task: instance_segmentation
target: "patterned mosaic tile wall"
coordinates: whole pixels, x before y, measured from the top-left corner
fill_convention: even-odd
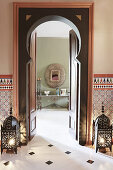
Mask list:
[[[0,128],[1,130],[1,125],[6,117],[8,116],[10,110],[10,106],[12,99],[12,94],[13,86],[12,75],[0,75]]]
[[[97,116],[101,115],[102,114],[101,112],[102,102],[104,103],[105,113],[110,119],[112,124],[113,122],[113,74],[96,74],[94,75],[93,84],[93,119],[95,120]],[[0,75],[0,128],[1,130],[1,125],[6,117],[8,116],[10,108],[10,104],[12,99],[13,92],[12,94],[13,87],[13,84],[12,75]]]
[[[95,74],[94,77],[93,82],[94,80],[93,85],[93,119],[95,120],[97,116],[101,115],[102,114],[101,109],[102,111],[102,101],[104,105],[105,115],[109,117],[112,124],[113,122],[113,74]]]

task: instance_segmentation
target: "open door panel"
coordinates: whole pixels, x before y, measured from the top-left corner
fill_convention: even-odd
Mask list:
[[[34,31],[31,36],[30,43],[30,53],[31,61],[29,65],[29,138],[30,140],[35,136],[36,132],[36,34]]]
[[[69,119],[69,130],[72,137],[78,141],[79,139],[79,118],[80,120],[79,112],[80,100],[79,96],[80,90],[80,64],[76,57],[77,57],[78,47],[78,42],[77,37],[74,31],[72,29],[69,33],[70,52],[70,63],[69,61],[70,65],[70,102]]]

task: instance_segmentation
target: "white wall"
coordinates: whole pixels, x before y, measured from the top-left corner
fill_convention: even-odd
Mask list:
[[[113,0],[95,0],[94,23],[94,73],[111,73],[113,74],[113,30],[113,16]],[[13,6],[12,1],[19,2],[37,2],[41,1],[42,2],[41,0],[36,0],[30,1],[32,0],[0,0],[0,75],[3,74],[12,74],[13,72]],[[76,1],[84,1],[88,2],[88,0],[73,0],[73,2]],[[69,2],[69,0],[59,0],[61,2]],[[49,0],[43,0],[43,2],[47,2]],[[50,0],[52,1],[50,2],[56,1],[58,0]]]

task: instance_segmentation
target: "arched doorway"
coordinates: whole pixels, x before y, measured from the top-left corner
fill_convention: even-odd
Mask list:
[[[69,26],[68,30],[69,29],[67,34],[68,36],[69,45],[68,47],[67,45],[63,50],[63,45],[58,47],[58,44],[55,46],[50,45],[49,50],[52,51],[52,49],[59,48],[59,51],[62,47],[62,56],[59,52],[59,54],[56,55],[57,51],[56,49],[52,54],[49,58],[51,61],[51,56],[55,60],[52,60],[53,63],[56,63],[56,61],[60,64],[63,64],[67,73],[69,68],[69,74],[66,78],[68,79],[68,76],[70,80],[65,80],[69,82],[70,86],[68,87],[67,88],[68,84],[66,84],[61,88],[67,87],[66,91],[68,91],[66,98],[63,98],[66,96],[60,95],[59,97],[59,101],[63,100],[60,98],[62,98],[66,99],[68,96],[70,105],[69,108],[69,120],[68,124],[70,131],[70,132],[76,141],[77,140],[79,143],[79,132],[80,112],[80,76],[81,68],[79,60],[77,58],[78,54],[80,51],[79,43],[81,47],[81,40],[79,32],[75,25],[66,19],[62,17],[58,16],[47,16],[46,19],[47,19],[45,23],[45,18],[40,20],[42,20],[42,23],[37,27],[38,22],[34,23],[36,24],[35,30],[33,30],[32,35],[30,33],[31,40],[30,47],[32,47],[29,53],[29,48],[28,50],[29,55],[30,53],[31,60],[31,64],[26,68],[30,69],[30,74],[28,74],[29,85],[28,90],[27,103],[28,101],[26,111],[28,107],[29,113],[29,117],[30,121],[29,122],[32,122],[32,121],[36,116],[35,114],[31,114],[35,111],[36,103],[38,102],[38,109],[42,108],[42,104],[41,100],[46,99],[47,101],[47,96],[46,98],[43,93],[43,89],[45,90],[48,88],[54,95],[53,96],[49,95],[49,99],[48,100],[53,98],[54,101],[56,97],[58,103],[58,96],[55,96],[55,95],[52,91],[56,89],[53,86],[49,89],[49,86],[46,86],[46,83],[44,79],[44,74],[41,73],[42,82],[46,88],[41,89],[41,92],[43,95],[38,94],[37,98],[35,94],[36,88],[36,74],[35,76],[36,65],[38,65],[37,67],[41,67],[40,65],[45,65],[43,66],[47,67],[47,63],[52,64],[50,60],[48,62],[47,56],[49,51],[45,48],[44,49],[46,39],[44,40],[42,45],[43,49],[43,53],[46,49],[46,56],[45,53],[41,54],[42,63],[40,59],[39,63],[35,61],[38,59],[36,58],[38,52],[35,47],[38,46],[35,44],[39,44],[37,45],[40,46],[40,44],[37,40],[37,36],[35,36],[35,34],[39,35],[40,32],[36,31],[41,27],[43,31],[43,29],[43,25],[48,25],[54,21],[54,24],[57,23],[54,27],[51,28],[51,32],[55,29],[59,29],[59,31],[64,28],[62,28],[65,24],[64,32]],[[63,52],[67,50],[65,48],[68,48],[67,51],[69,50],[70,51],[68,55],[68,65],[66,62],[67,68],[68,66],[70,67],[66,70],[66,69],[65,65],[61,62],[64,62],[63,59],[66,61],[67,57],[63,58]],[[35,131],[30,127],[33,124],[29,123],[29,136],[31,139],[33,135],[34,137]],[[54,83],[55,83],[55,87],[57,82],[58,85],[58,80],[54,82],[50,79],[46,79],[51,83],[49,83],[50,85]],[[71,27],[63,22],[64,21],[72,24],[69,25],[73,25],[74,31],[73,31]],[[58,56],[57,55],[61,56],[60,57],[60,61],[56,60]],[[49,37],[49,35],[47,35],[47,28],[44,27],[44,29],[46,29],[46,36]],[[49,77],[51,77],[51,73],[49,69]],[[54,36],[56,36],[56,32],[59,32],[55,31]],[[76,34],[78,34],[78,39]],[[36,102],[36,101],[38,97],[38,101]],[[55,40],[52,42],[55,43]],[[64,54],[65,55],[66,55],[66,51]],[[30,106],[30,111],[29,108],[29,104]],[[60,28],[61,24],[62,23],[62,27],[61,26]],[[55,56],[57,57],[55,58],[53,57]],[[30,92],[29,94],[29,90],[30,88]],[[62,20],[62,22],[61,21],[58,20]],[[51,20],[52,17],[52,22]],[[61,39],[59,42],[60,43]],[[49,40],[48,43],[49,45]],[[46,62],[45,64],[43,63]]]
[[[43,3],[45,4],[39,3],[14,3],[14,106],[17,116],[21,116],[25,118],[25,128],[28,132],[27,127],[28,129],[28,116],[26,112],[26,64],[30,59],[26,47],[26,40],[27,34],[32,25],[38,20],[46,16],[51,15],[55,15],[62,16],[66,18],[76,25],[79,29],[82,38],[81,43],[85,45],[83,45],[78,57],[82,65],[81,76],[81,99],[80,104],[81,102],[80,116],[81,114],[80,123],[80,144],[90,143],[91,141],[91,122],[92,114],[91,116],[92,102],[91,103],[92,95],[92,63],[93,47],[92,49],[93,41],[93,3]],[[27,20],[26,19],[29,14],[31,19]],[[18,29],[19,30],[19,34],[17,34]]]

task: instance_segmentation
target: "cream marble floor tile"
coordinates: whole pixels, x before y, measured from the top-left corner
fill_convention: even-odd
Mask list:
[[[18,148],[18,152],[16,156],[16,154],[9,154],[3,153],[2,156],[0,154],[0,170],[112,170],[113,168],[113,159],[106,157],[101,154],[97,153],[92,149],[82,146],[78,145],[71,137],[68,131],[68,112],[64,111],[40,111],[38,112],[37,113],[37,134],[33,139],[33,140],[29,142],[27,146],[23,146],[20,148]],[[87,163],[88,159],[94,160],[94,163],[92,164]],[[9,165],[6,166],[2,163],[9,161],[10,161]],[[50,161],[49,160],[53,162],[53,163],[49,165],[44,162]],[[66,150],[72,152],[69,154],[65,154]],[[29,152],[33,152],[36,154],[31,155],[30,156]],[[47,146],[50,144],[54,145],[51,147]]]

